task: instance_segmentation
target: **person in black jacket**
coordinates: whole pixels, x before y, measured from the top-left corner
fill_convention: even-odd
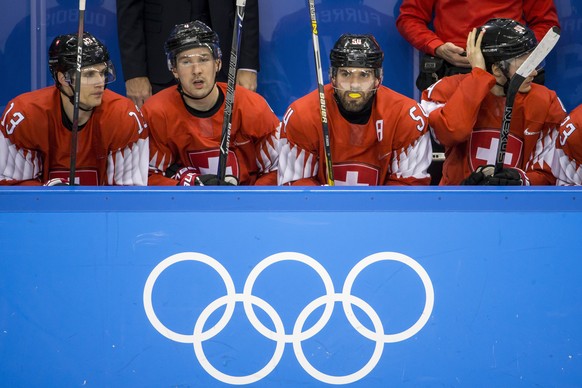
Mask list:
[[[170,32],[175,25],[194,20],[199,20],[210,26],[219,35],[222,54],[222,68],[216,80],[226,82],[228,73],[236,5],[234,0],[117,0],[118,35],[123,74],[126,82],[126,93],[140,108],[149,96],[175,83],[175,79],[169,69],[164,51],[164,42]],[[258,0],[246,0],[245,12],[238,61],[237,84],[255,92],[257,85],[257,72],[259,68],[259,21]]]

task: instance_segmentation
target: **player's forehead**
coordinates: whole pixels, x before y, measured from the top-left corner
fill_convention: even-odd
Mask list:
[[[209,47],[202,46],[201,47],[197,47],[193,48],[183,51],[178,54],[177,59],[180,59],[190,57],[205,57],[207,56],[212,57],[212,52]]]
[[[98,64],[94,64],[82,67],[81,70],[83,72],[88,72],[95,71],[100,72],[104,71],[107,67],[108,66],[104,63],[100,63]]]
[[[369,73],[373,73],[373,69],[361,67],[341,67],[337,69],[340,72],[350,74],[364,73],[368,74]]]

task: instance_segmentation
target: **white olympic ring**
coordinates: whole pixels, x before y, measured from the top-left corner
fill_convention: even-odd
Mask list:
[[[233,281],[227,270],[216,260],[204,254],[192,252],[186,252],[173,255],[163,260],[153,269],[145,283],[143,298],[144,308],[149,321],[160,334],[176,342],[193,344],[196,356],[204,370],[216,379],[222,382],[235,385],[249,384],[260,380],[272,372],[281,360],[286,343],[292,343],[297,360],[306,372],[318,380],[330,384],[347,384],[360,380],[374,369],[381,357],[385,344],[403,341],[418,333],[428,321],[434,306],[434,290],[429,275],[419,263],[404,254],[393,252],[381,252],[368,256],[356,264],[347,276],[341,293],[335,293],[332,280],[325,268],[313,258],[297,252],[283,252],[272,255],[264,259],[253,268],[246,281],[242,293],[236,293]],[[215,300],[206,307],[195,322],[193,334],[183,334],[172,331],[160,321],[154,311],[152,297],[153,289],[157,279],[163,271],[174,264],[183,261],[194,261],[206,264],[216,270],[223,280],[226,288],[226,295]],[[379,261],[396,261],[407,265],[421,278],[425,291],[425,306],[418,320],[407,329],[399,333],[386,334],[379,316],[370,305],[358,297],[351,295],[353,283],[363,269]],[[232,376],[219,371],[209,362],[204,353],[202,342],[212,338],[225,328],[232,316],[236,302],[242,302],[247,316],[253,327],[263,336],[276,342],[276,346],[273,356],[261,370],[247,376]],[[301,342],[312,337],[321,331],[331,318],[335,302],[341,302],[348,321],[358,333],[376,343],[373,353],[369,361],[359,370],[349,375],[335,376],[325,374],[312,366],[303,353]],[[286,334],[282,320],[274,308],[263,299],[252,295],[253,286],[261,272],[271,265],[283,261],[296,261],[311,267],[322,279],[326,294],[310,302],[299,314],[294,325],[292,334]],[[303,325],[314,310],[325,304],[323,314],[313,326],[303,332]],[[373,332],[360,323],[353,311],[352,305],[358,306],[370,319],[374,328]],[[261,323],[254,312],[253,305],[260,307],[269,317],[274,325],[275,331],[271,330]],[[204,332],[204,326],[211,314],[224,305],[226,306],[223,314],[215,325]]]

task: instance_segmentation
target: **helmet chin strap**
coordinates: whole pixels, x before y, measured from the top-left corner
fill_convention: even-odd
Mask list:
[[[59,82],[57,87],[60,91],[63,94],[69,99],[70,103],[74,106],[75,102],[74,101],[74,95],[75,93],[73,85],[72,86],[69,82],[69,86],[73,92],[73,94],[72,95],[68,95],[64,90],[61,84]],[[86,109],[84,108],[79,104],[78,108],[83,111],[86,112],[90,112],[95,108],[93,107],[89,108],[91,109]]]
[[[509,73],[505,65],[499,64],[498,67],[506,79],[506,81],[504,84],[500,84],[496,79],[496,85],[502,87],[505,96],[506,95],[507,95],[508,90],[511,77],[510,78]]]

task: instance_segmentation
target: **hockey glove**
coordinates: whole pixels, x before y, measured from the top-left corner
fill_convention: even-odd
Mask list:
[[[487,179],[487,185],[502,186],[529,186],[530,184],[529,180],[526,175],[524,171],[514,168],[503,168],[499,173],[495,174]]]
[[[55,178],[51,179],[44,184],[44,186],[65,186],[69,185],[69,180],[66,178]]]
[[[195,181],[195,185],[202,186],[237,186],[238,182],[237,178],[231,175],[226,175],[223,181],[219,180],[217,175],[211,174],[206,174],[204,175],[200,175],[196,177]]]
[[[480,166],[472,173],[465,179],[461,183],[461,185],[488,185],[487,181],[489,177],[493,176],[494,170],[494,165],[486,165],[484,166]]]

